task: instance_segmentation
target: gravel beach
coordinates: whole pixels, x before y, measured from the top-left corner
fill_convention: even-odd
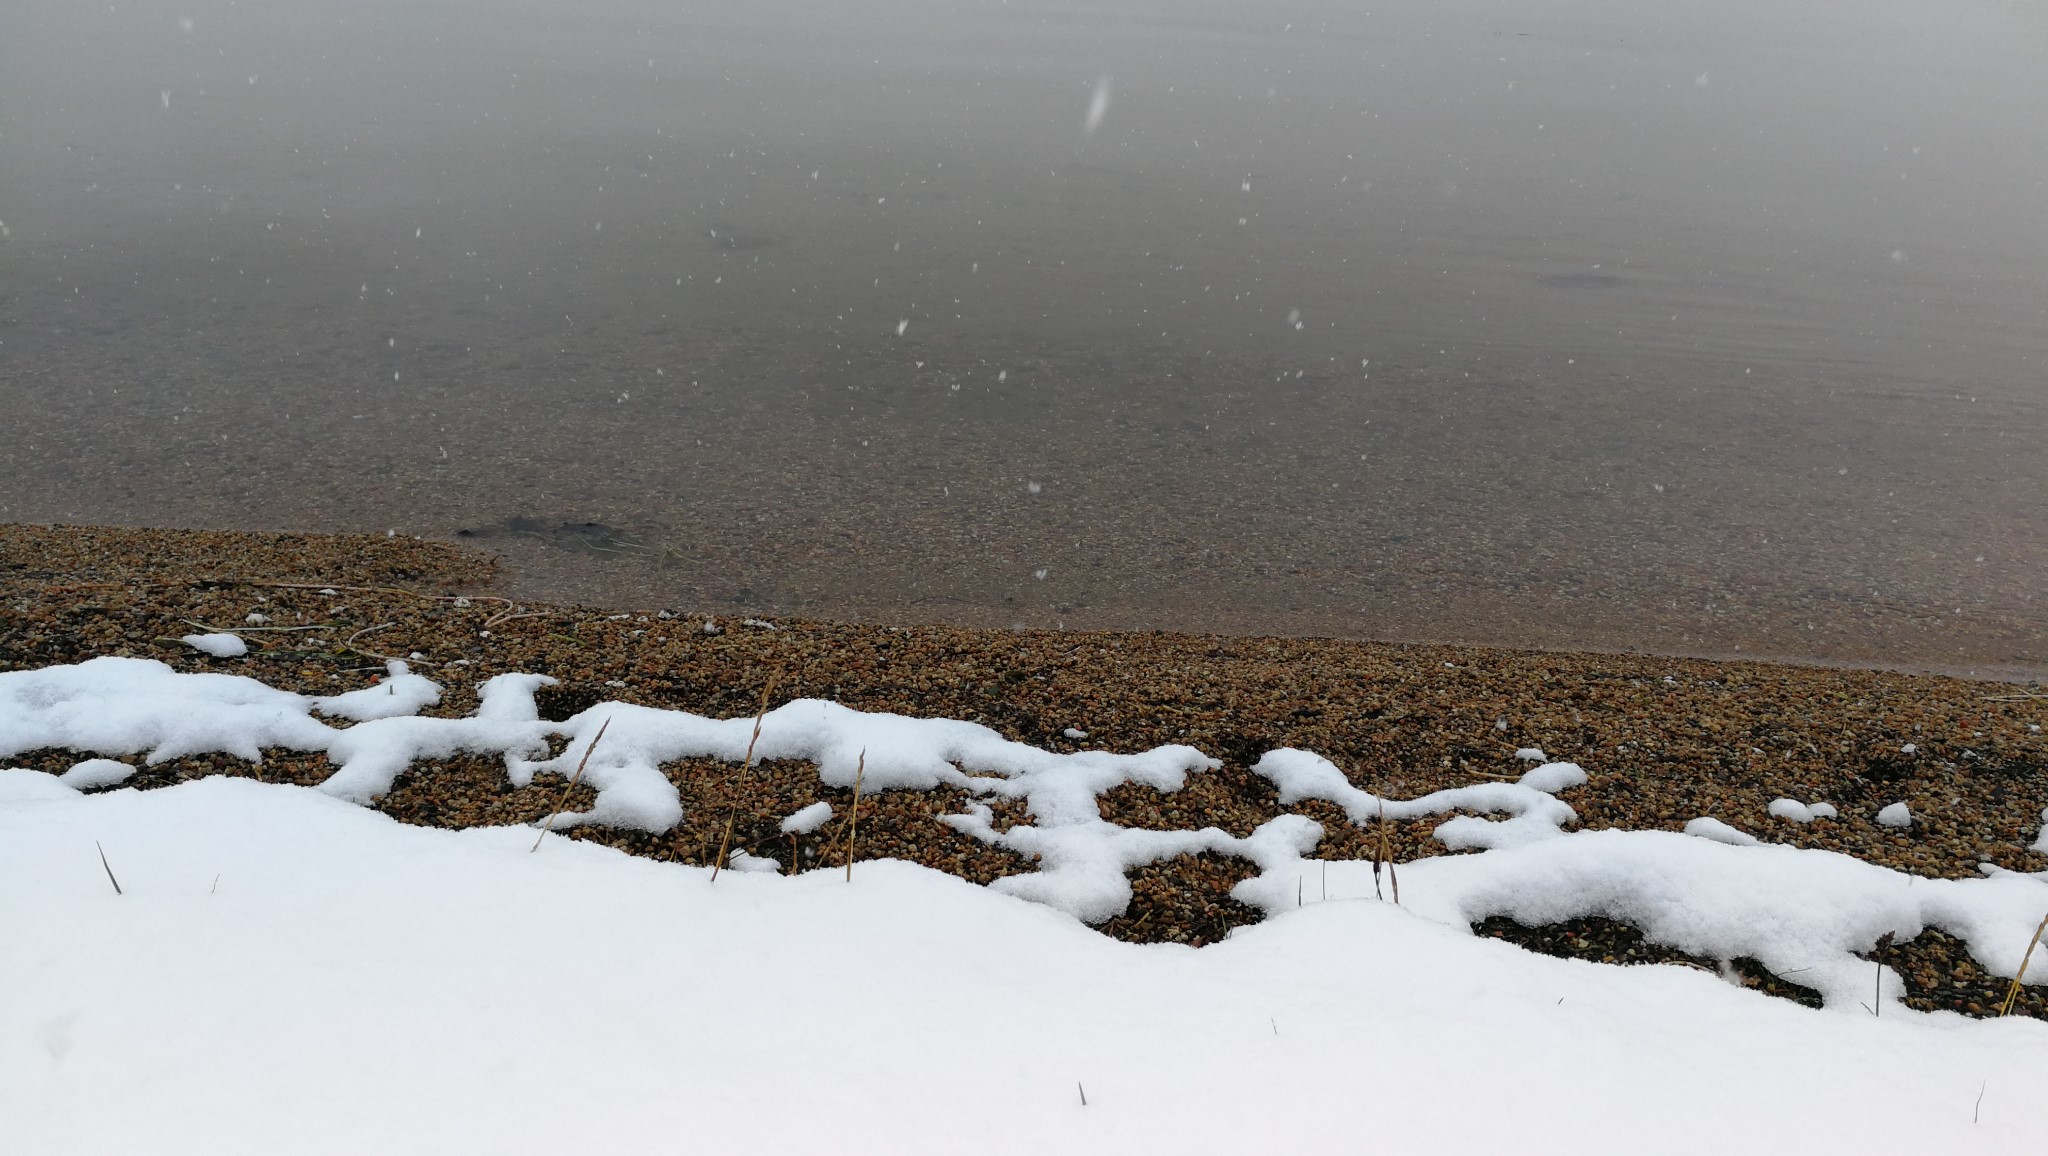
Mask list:
[[[1054,750],[1191,744],[1225,763],[1172,795],[1128,784],[1103,797],[1104,816],[1127,826],[1179,829],[1213,825],[1240,836],[1287,809],[1324,824],[1323,859],[1369,858],[1377,841],[1326,802],[1279,806],[1274,786],[1248,769],[1268,749],[1293,746],[1324,754],[1359,786],[1403,797],[1519,774],[1518,747],[1583,765],[1591,783],[1562,793],[1587,828],[1675,829],[1708,815],[1769,842],[1832,850],[1926,877],[1975,877],[1986,863],[2021,872],[2048,871],[2048,856],[2031,850],[2048,797],[2048,698],[2039,687],[1900,673],[1625,655],[1495,650],[1305,639],[909,627],[710,615],[690,606],[591,607],[517,602],[495,595],[492,559],[464,547],[407,538],[63,527],[0,525],[0,671],[114,655],[155,657],[180,670],[240,673],[303,694],[361,686],[398,656],[446,688],[435,715],[469,714],[480,682],[504,671],[540,671],[561,681],[539,698],[545,715],[558,719],[607,699],[730,717],[801,697],[828,698],[858,709],[976,720],[1013,739]],[[586,827],[575,834],[652,858],[708,865],[731,813],[738,847],[811,866],[842,861],[847,792],[821,786],[809,765],[772,763],[752,769],[696,759],[664,768],[682,792],[686,821],[662,836]],[[1251,864],[1197,855],[1136,870],[1132,907],[1100,930],[1132,941],[1208,944],[1260,916],[1227,895]],[[565,784],[552,775],[515,790],[491,759],[456,759],[407,772],[377,807],[403,822],[447,827],[534,822],[555,808]],[[861,801],[856,858],[902,857],[982,883],[1030,866],[941,822],[962,800],[937,790],[873,795]],[[1907,979],[1912,1006],[1994,1013],[2004,991],[1955,940],[1932,930],[1884,956]],[[1633,928],[1596,919],[1533,929],[1491,920],[1481,930],[1546,952],[1596,960],[1713,965],[1646,944]],[[319,756],[274,756],[258,767],[223,755],[175,759],[143,769],[130,783],[144,789],[216,773],[315,784],[331,770]],[[200,628],[240,631],[252,646],[246,658],[210,658],[175,640]],[[1396,859],[1442,854],[1430,818],[1397,825]],[[834,804],[834,821],[795,840],[777,830],[779,818],[820,799]],[[1798,824],[1767,813],[1776,798],[1833,803],[1840,817]],[[8,764],[61,772],[82,756],[52,749],[11,758]],[[1803,988],[1736,961],[1744,983],[1797,999]],[[1878,825],[1876,811],[1902,801],[1913,811],[1911,828]],[[2048,1017],[2048,999],[2038,987],[2023,994],[2014,1012]]]

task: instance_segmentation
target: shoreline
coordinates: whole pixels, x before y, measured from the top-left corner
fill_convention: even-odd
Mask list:
[[[444,687],[437,715],[469,714],[484,678],[524,670],[560,680],[539,696],[544,718],[561,719],[608,700],[724,717],[754,714],[771,679],[770,705],[821,697],[860,710],[970,720],[1042,749],[1136,751],[1185,742],[1224,763],[1172,794],[1126,784],[1102,796],[1103,816],[1123,826],[1175,829],[1215,826],[1240,837],[1286,810],[1324,824],[1319,858],[1371,858],[1373,842],[1329,803],[1286,803],[1249,766],[1267,751],[1292,746],[1329,757],[1356,786],[1403,798],[1512,776],[1527,746],[1584,766],[1592,782],[1563,793],[1584,828],[1676,829],[1711,816],[1767,842],[1838,851],[1925,877],[1975,877],[1986,863],[2017,872],[2048,872],[2048,854],[2031,849],[2048,802],[2048,699],[1949,676],[1733,661],[1328,640],[857,624],[552,605],[484,594],[496,575],[488,562],[455,545],[392,537],[164,531],[0,526],[0,670],[19,670],[121,654],[158,659],[178,670],[244,674],[283,690],[319,695],[366,686],[396,656]],[[813,802],[846,803],[808,764],[767,763],[743,781],[716,759],[662,767],[683,795],[685,820],[664,834],[581,827],[573,835],[663,861],[708,864],[726,815],[736,812],[740,846],[787,851],[777,820]],[[1249,864],[1200,854],[1134,869],[1132,907],[1100,930],[1135,941],[1206,944],[1259,917],[1227,896]],[[405,773],[375,807],[406,823],[453,827],[535,822],[559,803],[565,784],[552,775],[515,790],[493,759],[458,758]],[[944,792],[880,794],[862,803],[860,858],[906,858],[982,884],[1030,865],[938,821],[962,802]],[[147,789],[219,773],[314,785],[333,771],[323,755],[269,757],[260,767],[219,754],[169,760],[141,769],[129,785]],[[1524,946],[1618,960],[1665,958],[1621,925],[1532,929]],[[291,631],[249,632],[247,657],[211,658],[175,641],[198,628],[237,628],[253,613]],[[1443,854],[1431,819],[1391,824],[1397,860]],[[1777,798],[1834,803],[1841,817],[1798,824],[1767,813]],[[1954,942],[1915,941],[1929,977],[1961,975]],[[74,763],[75,751],[27,751],[0,762],[55,773]],[[1917,817],[1910,830],[1877,825],[1876,810],[1903,800]],[[1933,1002],[1965,1011],[1981,996]]]
[[[0,521],[0,561],[15,554],[47,554],[55,568],[91,573],[102,550],[120,575],[254,574],[259,570],[323,581],[362,570],[345,560],[348,550],[368,551],[373,557],[412,557],[412,565],[393,564],[394,582],[411,573],[446,588],[595,613],[652,612],[656,603],[606,597],[602,590],[562,596],[560,571],[534,566],[504,539],[260,529],[230,529]],[[1005,626],[920,615],[824,615],[743,605],[710,608],[685,602],[665,606],[671,613],[743,618],[751,614],[865,628],[951,629],[978,634],[1097,634],[1283,641],[1345,645],[1439,648],[1560,657],[1694,662],[1927,676],[2021,686],[2048,684],[2048,663],[1897,661],[1769,651],[1671,649],[1592,642],[1508,644],[1397,632],[1371,635],[1284,631],[1271,633],[1122,626],[1051,626],[1027,621]],[[292,555],[295,548],[326,565],[304,567]],[[138,569],[138,553],[147,549],[157,559]],[[255,570],[236,558],[256,558]],[[970,604],[969,610],[995,610]]]

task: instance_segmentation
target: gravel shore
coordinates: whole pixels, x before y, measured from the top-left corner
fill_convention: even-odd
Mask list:
[[[2048,870],[2048,857],[2030,850],[2048,799],[2048,701],[2039,688],[1924,675],[1669,658],[1170,634],[1018,631],[711,617],[688,606],[602,608],[524,603],[493,596],[491,559],[460,547],[405,538],[0,525],[0,671],[124,654],[158,658],[181,670],[235,672],[304,694],[360,685],[396,655],[446,687],[437,715],[468,714],[479,682],[503,671],[541,671],[562,681],[540,698],[555,719],[608,699],[723,716],[753,714],[772,679],[771,703],[820,696],[860,709],[977,720],[1011,738],[1054,750],[1192,744],[1226,763],[1173,795],[1127,784],[1104,797],[1104,816],[1131,827],[1218,827],[1240,836],[1281,812],[1273,786],[1247,769],[1265,750],[1292,745],[1325,754],[1360,786],[1405,797],[1518,773],[1517,747],[1583,764],[1592,782],[1563,794],[1588,828],[1674,829],[1711,815],[1767,841],[1834,850],[1923,876],[1974,877],[1984,862],[2027,873]],[[775,827],[780,817],[819,799],[845,814],[846,792],[821,787],[807,765],[770,763],[742,776],[736,766],[703,759],[666,767],[683,794],[685,823],[662,836],[587,828],[576,835],[659,859],[708,864],[735,807],[739,846],[789,862],[840,862],[840,823],[793,842]],[[1197,855],[1134,871],[1132,907],[1101,930],[1134,941],[1210,943],[1259,915],[1227,897],[1250,864]],[[535,821],[556,806],[564,784],[552,775],[515,790],[491,760],[459,759],[408,772],[378,807],[404,822],[453,827]],[[983,883],[1029,866],[938,821],[962,800],[940,790],[863,798],[857,857],[900,856]],[[1982,1014],[2004,996],[1955,940],[1931,931],[1885,956],[1907,978],[1913,1005]],[[1614,962],[1684,962],[1621,925],[1595,921],[1530,930],[1491,920],[1483,930],[1541,951]],[[274,756],[259,767],[212,755],[149,766],[130,782],[145,789],[217,772],[312,784],[330,771],[322,756]],[[253,611],[288,629],[250,632],[247,658],[213,659],[172,640],[199,627],[239,628]],[[1373,843],[1333,805],[1313,801],[1287,807],[1325,824],[1322,858],[1366,858]],[[1798,825],[1766,814],[1777,797],[1835,804],[1841,816]],[[1397,825],[1398,859],[1444,853],[1429,835],[1440,817]],[[58,772],[78,759],[71,751],[37,751],[8,762]],[[1906,830],[1877,825],[1877,809],[1904,800],[1918,820]],[[1797,997],[1796,984],[1751,971],[1745,983]],[[2014,1010],[2048,1017],[2048,1000],[2036,986]]]

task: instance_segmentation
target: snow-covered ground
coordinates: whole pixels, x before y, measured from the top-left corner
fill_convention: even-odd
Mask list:
[[[2042,1142],[2037,1090],[2048,1085],[2048,1024],[1915,1013],[1896,1003],[1898,980],[1851,953],[1932,925],[1964,938],[1987,970],[2010,976],[2048,900],[2048,880],[2006,873],[1968,881],[1922,880],[1831,853],[1658,832],[1575,832],[1565,792],[1586,772],[1536,758],[1523,778],[1410,801],[1372,797],[1311,752],[1273,751],[1256,766],[1291,800],[1331,798],[1356,821],[1463,810],[1439,829],[1445,843],[1484,850],[1404,865],[1401,906],[1376,899],[1369,864],[1303,860],[1321,833],[1307,818],[1283,815],[1254,834],[1131,831],[1102,821],[1094,797],[1131,778],[1168,790],[1214,763],[1189,747],[1126,756],[1040,752],[968,723],[871,715],[800,701],[768,714],[760,742],[775,758],[811,757],[827,782],[911,790],[944,782],[1027,802],[1033,823],[998,832],[980,807],[957,817],[964,830],[1041,856],[1042,870],[991,889],[888,860],[786,878],[765,861],[726,875],[647,860],[526,828],[453,831],[407,827],[359,806],[411,762],[461,749],[503,753],[511,777],[570,767],[609,722],[585,773],[601,791],[592,820],[654,826],[666,811],[654,766],[689,752],[740,758],[754,723],[603,704],[561,724],[537,719],[529,675],[494,681],[472,719],[415,718],[439,691],[400,669],[381,685],[322,700],[134,660],[0,674],[0,756],[54,745],[101,756],[319,748],[342,767],[324,791],[221,778],[152,791],[77,792],[117,781],[121,763],[84,757],[68,777],[0,770],[0,1116],[9,1153],[565,1152],[611,1149],[778,1152],[1520,1151],[2021,1152]],[[1271,918],[1206,949],[1117,943],[1077,921],[1121,906],[1126,867],[1193,848],[1249,858],[1262,869],[1237,892]],[[1815,1012],[1683,967],[1618,968],[1547,958],[1470,934],[1469,923],[1495,913],[1537,923],[1593,913],[1628,919],[1656,939],[1710,957],[1754,956],[1828,996]]]

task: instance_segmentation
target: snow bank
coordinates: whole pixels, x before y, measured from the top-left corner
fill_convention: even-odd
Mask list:
[[[1548,958],[1466,933],[1460,920],[1525,903],[1574,910],[1528,881],[1562,875],[1603,907],[1636,911],[1670,870],[1772,893],[1785,867],[1810,880],[1778,909],[1803,921],[1806,903],[1847,904],[1815,938],[1822,946],[2001,888],[1958,884],[1924,900],[1876,869],[1796,867],[1805,852],[1599,831],[1403,866],[1404,907],[1370,901],[1369,881],[1331,863],[1333,894],[1203,950],[1116,943],[1050,911],[905,863],[784,876],[708,872],[557,838],[532,855],[530,829],[432,830],[407,826],[307,789],[222,778],[0,807],[0,989],[26,997],[0,1000],[0,1105],[8,1150],[52,1156],[148,1151],[156,1156],[541,1154],[688,1149],[715,1152],[885,1151],[910,1156],[1269,1152],[1430,1151],[1714,1154],[1983,1154],[2031,1151],[2039,1142],[2038,1088],[2048,1084],[2048,1027],[2035,1021],[1817,1014],[1682,967],[1615,968]],[[1715,926],[1725,914],[1680,923],[1673,934],[1779,936]],[[98,839],[127,892],[115,896],[98,862]],[[2003,883],[2018,902],[2038,881]]]
[[[1428,859],[1400,868],[1408,908],[1468,935],[1470,924],[1500,914],[1530,925],[1594,915],[1630,922],[1653,941],[1721,960],[1752,956],[1774,971],[1822,992],[1830,1007],[1851,1011],[1872,997],[1870,965],[1855,957],[1886,933],[1906,939],[1931,925],[1961,938],[1990,973],[2009,976],[2048,897],[2048,880],[2007,872],[1965,882],[1919,879],[1831,853],[1767,845],[1710,817],[1688,823],[1685,834],[1613,831],[1565,834],[1578,815],[1554,794],[1588,781],[1578,764],[1544,761],[1513,782],[1484,782],[1402,801],[1355,788],[1334,764],[1311,752],[1284,748],[1266,753],[1251,769],[1276,784],[1282,805],[1316,797],[1337,804],[1355,825],[1454,813],[1434,831],[1445,847],[1486,854]],[[374,798],[411,764],[467,752],[502,756],[509,780],[523,786],[544,769],[569,774],[580,764],[598,799],[590,812],[557,819],[664,830],[681,818],[679,797],[660,765],[690,756],[742,760],[755,722],[606,702],[559,723],[540,720],[533,692],[552,680],[533,674],[501,674],[481,686],[476,714],[465,718],[418,717],[414,712],[438,701],[440,688],[393,662],[379,685],[324,698],[292,695],[240,676],[177,673],[157,661],[105,658],[74,666],[0,674],[0,756],[49,747],[162,759],[217,750],[256,760],[264,747],[325,752],[338,768],[319,790],[354,803]],[[1188,774],[1221,765],[1190,746],[1171,745],[1136,754],[1042,751],[970,722],[858,712],[828,701],[796,700],[762,716],[756,757],[812,761],[824,784],[849,788],[860,766],[868,792],[955,786],[977,797],[1020,800],[1032,821],[999,830],[985,801],[944,819],[959,830],[1035,861],[1039,870],[998,879],[990,889],[1055,908],[1089,924],[1127,910],[1131,869],[1174,856],[1206,853],[1244,858],[1259,869],[1232,894],[1275,917],[1300,907],[1321,827],[1302,815],[1282,814],[1243,838],[1218,829],[1165,831],[1121,827],[1101,817],[1101,793],[1130,782],[1168,793],[1183,788]],[[0,772],[0,804],[20,807],[76,801],[74,786],[32,771]],[[1327,881],[1350,898],[1371,894],[1368,863],[1315,863],[1318,900]],[[126,765],[86,762],[73,769],[81,786],[117,782]],[[819,802],[784,821],[786,831],[817,830],[832,810]],[[778,860],[740,855],[731,864],[741,874],[780,872]],[[1898,981],[1888,973],[1878,999],[1896,1001]],[[311,717],[316,712],[357,721],[338,729]],[[2029,977],[2048,981],[2048,952]],[[567,738],[561,754],[548,758],[549,738]],[[1815,808],[1779,799],[1777,813]]]
[[[57,778],[42,772],[26,769],[0,769],[0,805],[70,800],[80,797],[80,792]]]

